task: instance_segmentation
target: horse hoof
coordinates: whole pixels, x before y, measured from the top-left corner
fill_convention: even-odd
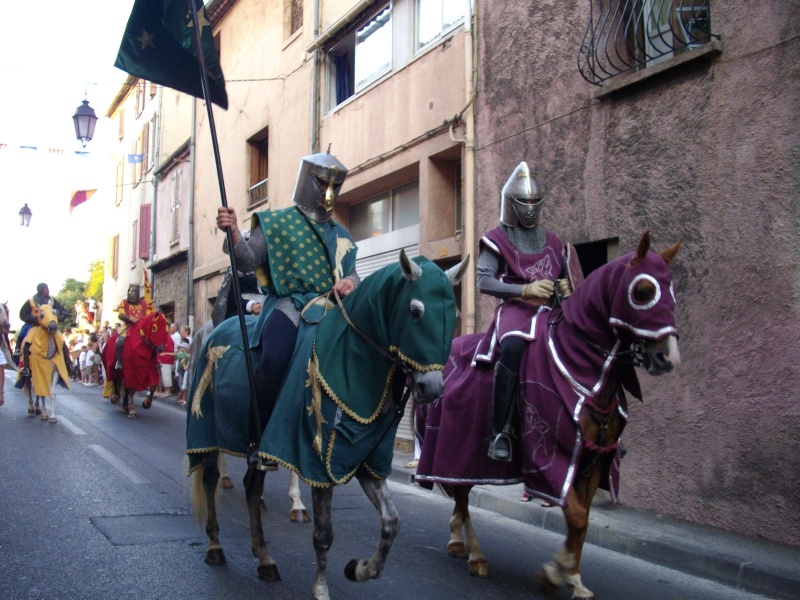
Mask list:
[[[358,565],[358,561],[356,559],[352,559],[352,560],[348,562],[344,569],[344,573],[347,579],[351,581],[358,581],[356,577],[356,569]]]
[[[277,582],[281,581],[281,578],[278,569],[276,565],[262,565],[257,568],[258,574],[258,578],[270,582]]]
[[[55,423],[57,422],[57,418],[54,416],[53,416],[49,418],[49,422],[51,423]]]
[[[468,554],[464,542],[453,542],[448,544],[447,548],[447,552],[449,556],[454,558],[463,559],[468,558]]]
[[[153,399],[147,399],[143,401],[142,406],[145,409],[149,409],[151,406],[153,401],[151,400]]]
[[[226,564],[225,554],[221,548],[216,548],[207,550],[205,561],[206,564],[214,566],[218,566]]]
[[[468,571],[470,575],[481,578],[485,578],[489,576],[488,567],[488,562],[482,558],[469,561],[468,566]]]
[[[28,410],[28,414],[30,415],[34,415],[35,413],[34,409],[30,408]]]
[[[299,522],[306,523],[310,522],[310,518],[308,514],[307,510],[292,510],[290,514],[290,522]]]
[[[116,404],[118,403],[120,398],[116,395],[112,395],[110,398],[110,403],[112,404]]]
[[[558,585],[552,581],[545,570],[539,571],[538,580],[538,584],[541,590],[546,594],[551,595],[555,593],[558,589]]]
[[[42,416],[39,418],[43,421],[44,421],[48,420],[48,416],[45,412],[44,414],[40,413],[38,413]]]
[[[222,477],[221,485],[223,489],[231,489],[235,488],[229,476],[225,475],[227,476]]]
[[[35,415],[40,415],[42,414],[41,409],[39,409],[37,408],[34,412]]]

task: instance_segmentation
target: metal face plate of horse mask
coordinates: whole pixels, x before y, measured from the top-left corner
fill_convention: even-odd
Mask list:
[[[532,175],[526,162],[522,161],[515,169],[503,187],[501,193],[501,213],[500,220],[502,224],[511,227],[515,227],[519,224],[527,228],[532,228],[539,224],[540,217],[543,204],[544,195],[540,185]]]
[[[319,222],[325,222],[331,218],[336,198],[347,174],[347,170],[333,155],[326,153],[319,153],[302,158],[293,198],[293,202],[310,218]]]

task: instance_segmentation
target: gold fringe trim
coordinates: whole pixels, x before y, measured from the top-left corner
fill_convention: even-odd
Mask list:
[[[307,370],[309,377],[306,382],[305,387],[310,387],[312,397],[311,406],[307,407],[308,415],[314,414],[316,429],[316,434],[312,444],[313,448],[321,459],[322,457],[322,425],[328,422],[323,418],[321,406],[322,402],[322,387],[320,383],[319,374],[315,364],[312,360],[309,360]]]
[[[331,459],[334,447],[336,435],[336,430],[333,429],[329,441],[328,450],[326,454],[325,467],[329,477],[335,485],[340,485],[345,484],[351,480],[358,470],[361,465],[360,463],[351,472],[340,479],[338,479],[332,474],[331,465]]]
[[[258,452],[258,456],[268,460],[272,460],[290,470],[294,472],[303,482],[312,487],[321,488],[329,488],[333,486],[333,484],[329,482],[320,482],[309,479],[302,474],[297,467],[287,462],[272,454],[262,452]]]
[[[312,357],[316,367],[317,376],[321,385],[330,399],[350,417],[357,422],[363,424],[370,424],[380,415],[389,393],[391,379],[396,369],[396,365],[392,364],[386,379],[380,401],[374,413],[366,419],[360,416],[354,412],[341,401],[331,388],[320,371],[319,364],[319,359],[314,346]]]
[[[230,348],[230,346],[215,346],[209,345],[206,355],[207,362],[191,402],[191,414],[198,418],[203,418],[201,407],[202,398],[208,388],[211,387],[213,371],[217,363]]]
[[[402,359],[402,361],[411,366],[417,372],[426,372],[440,370],[444,370],[444,365],[436,364],[425,366],[411,359],[401,352],[399,348],[391,345],[390,352],[395,354]]]
[[[184,453],[188,455],[195,454],[206,454],[215,451],[223,453],[231,456],[244,458],[248,457],[246,453],[240,453],[221,448],[217,446],[215,447],[211,447],[187,450]],[[202,467],[202,463],[188,469],[187,477]]]

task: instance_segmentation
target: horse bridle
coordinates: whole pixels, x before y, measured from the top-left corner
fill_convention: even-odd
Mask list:
[[[548,320],[548,326],[553,327],[562,322],[566,323],[580,340],[596,353],[605,358],[611,357],[619,361],[620,364],[637,367],[645,365],[645,357],[646,353],[644,340],[636,339],[631,343],[629,349],[612,355],[611,351],[605,349],[601,346],[585,337],[577,327],[564,319],[563,309],[556,319],[552,321]],[[564,300],[563,294],[557,286],[553,295],[553,302],[552,309],[561,308]]]

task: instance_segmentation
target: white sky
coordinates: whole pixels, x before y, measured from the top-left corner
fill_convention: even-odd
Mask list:
[[[4,2],[0,31],[0,81],[4,82],[0,100],[0,145],[7,145],[0,150],[0,238],[3,242],[3,258],[0,262],[0,301],[8,300],[14,326],[20,305],[35,292],[36,284],[44,281],[56,295],[68,277],[87,282],[89,262],[107,257],[109,229],[104,223],[107,210],[113,201],[114,147],[110,123],[105,114],[127,75],[113,66],[133,0],[81,0],[70,5],[54,0]],[[99,119],[93,140],[87,146],[88,155],[78,156],[74,152],[84,150],[76,139],[71,116],[86,97]],[[71,190],[98,188],[99,192],[69,215]],[[33,214],[29,229],[20,227],[18,213],[26,202]],[[48,149],[64,150],[62,155],[51,154]],[[35,146],[37,150],[23,150],[19,146]]]

